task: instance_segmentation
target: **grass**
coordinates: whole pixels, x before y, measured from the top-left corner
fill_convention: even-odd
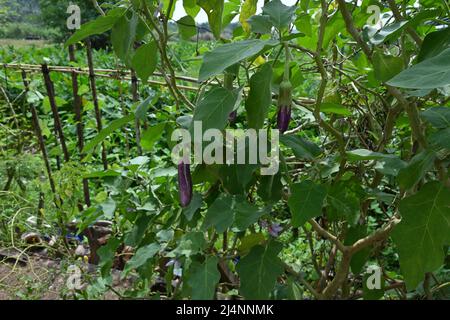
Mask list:
[[[16,39],[0,39],[0,46],[4,46],[25,47],[32,46],[39,47],[43,47],[49,44],[49,41],[45,40],[36,40]]]

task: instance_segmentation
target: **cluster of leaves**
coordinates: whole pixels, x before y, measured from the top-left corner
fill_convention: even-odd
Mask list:
[[[84,227],[102,217],[114,220],[118,231],[99,252],[103,287],[112,281],[109,275],[116,251],[123,244],[134,248],[135,253],[126,265],[122,276],[137,272],[144,288],[155,281],[164,283],[163,295],[173,298],[211,299],[224,294],[252,299],[313,297],[318,299],[399,297],[424,296],[430,298],[445,291],[447,279],[434,276],[448,270],[450,207],[449,170],[450,160],[450,107],[448,98],[450,81],[450,41],[447,17],[449,9],[444,1],[403,1],[401,5],[392,0],[387,3],[363,0],[358,6],[344,1],[299,1],[299,5],[288,7],[278,0],[266,1],[261,14],[256,15],[257,1],[182,1],[187,13],[178,23],[181,39],[195,36],[195,17],[201,9],[206,12],[211,30],[218,42],[214,49],[204,53],[198,76],[201,85],[197,97],[184,94],[175,80],[176,57],[170,49],[172,36],[167,29],[176,1],[131,0],[112,7],[102,16],[82,26],[65,44],[72,45],[90,36],[110,31],[115,55],[128,67],[135,69],[141,81],[146,82],[156,69],[163,74],[172,100],[168,107],[150,95],[132,108],[136,112],[116,119],[85,146],[86,160],[95,160],[96,147],[115,131],[136,119],[149,122],[142,144],[147,155],[116,163],[108,170],[97,170],[94,165],[84,177],[94,181],[102,181],[105,191],[99,194],[97,203],[78,215]],[[194,192],[188,206],[182,207],[178,201],[177,172],[170,159],[171,133],[178,127],[190,129],[193,121],[202,121],[204,130],[276,128],[278,108],[274,102],[283,92],[282,80],[292,85],[292,112],[288,130],[281,135],[280,171],[272,176],[261,175],[261,165],[199,164],[193,167],[192,180]],[[382,289],[368,289],[366,267],[374,264],[382,269]],[[221,29],[238,14],[241,26],[234,31],[232,40],[221,38]],[[381,19],[376,26],[366,25],[373,17],[368,9],[372,4],[380,9]],[[111,136],[109,147],[120,153],[122,138]],[[231,121],[229,115],[237,111],[237,117]],[[299,254],[297,250],[309,250],[308,254]]]

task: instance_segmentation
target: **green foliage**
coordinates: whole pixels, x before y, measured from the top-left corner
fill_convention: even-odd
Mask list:
[[[224,9],[224,0],[197,0],[197,5],[201,7],[206,13],[208,17],[208,21],[211,29],[216,39],[220,39],[221,34],[222,30],[222,17]]]
[[[200,70],[199,80],[203,81],[222,72],[227,68],[237,63],[242,60],[246,59],[260,53],[266,48],[268,48],[276,44],[274,41],[265,41],[257,39],[252,40],[247,40],[223,45],[212,51],[205,54],[202,66]]]
[[[450,190],[438,182],[430,182],[422,187],[419,192],[412,196],[403,199],[400,204],[399,209],[402,215],[403,219],[393,234],[393,238],[399,250],[400,264],[407,287],[411,290],[415,288],[423,278],[423,274],[433,271],[440,267],[444,261],[444,245],[450,244],[449,229],[450,213],[449,209],[450,205]]]
[[[295,227],[301,227],[310,219],[321,215],[323,203],[326,196],[326,189],[319,185],[314,184],[312,181],[304,181],[300,183],[292,185],[292,194],[288,203],[292,213],[292,225]]]
[[[270,21],[274,27],[280,30],[289,26],[293,19],[296,8],[293,6],[290,7],[285,5],[279,0],[274,0],[267,3],[263,8],[263,14],[268,16]]]
[[[182,39],[188,40],[197,34],[196,22],[195,21],[192,17],[188,15],[183,17],[177,21],[177,23],[180,35]]]
[[[446,86],[450,81],[450,49],[446,49],[439,54],[429,59],[427,59],[403,71],[388,82],[389,85],[405,88],[418,89],[433,89]]]
[[[265,246],[258,245],[253,247],[249,253],[237,265],[236,269],[241,278],[241,285],[240,289],[243,296],[248,299],[268,299],[275,285],[278,276],[280,276],[283,271],[283,266],[281,261],[278,257],[279,252],[281,251],[282,246],[279,242],[269,241]]]
[[[220,278],[220,274],[217,268],[218,262],[218,257],[207,257],[202,264],[198,263],[194,263],[191,267],[191,274],[188,282],[192,289],[192,299],[199,300],[211,300],[214,296],[216,287],[219,282]]]
[[[272,67],[268,64],[264,64],[259,72],[255,73],[251,78],[249,83],[250,87],[249,97],[246,101],[245,107],[247,112],[248,126],[255,129],[261,129],[264,125],[265,120],[267,117],[268,110],[271,104],[272,100],[271,84],[272,80]]]
[[[193,121],[201,121],[203,130],[214,128],[221,130],[224,129],[227,123],[229,114],[233,111],[236,101],[238,97],[237,94],[221,87],[216,87],[207,92],[200,101],[193,115]]]
[[[448,277],[450,128],[448,23],[446,7],[430,1],[397,5],[401,19],[387,6],[380,7],[383,18],[379,24],[372,24],[367,8],[373,1],[348,2],[302,1],[290,7],[277,0],[267,1],[257,16],[257,1],[182,1],[188,16],[174,18],[174,7],[182,2],[163,1],[159,7],[154,1],[109,1],[102,4],[105,15],[82,16],[88,22],[72,35],[64,34],[66,45],[37,48],[0,47],[1,63],[67,65],[67,44],[77,44],[74,66],[85,71],[86,54],[79,43],[94,36],[109,37],[113,48],[93,52],[95,66],[103,76],[95,77],[98,101],[94,104],[88,76],[82,72],[77,75],[82,107],[82,123],[75,114],[71,73],[52,70],[51,76],[70,161],[64,159],[50,108],[48,95],[40,77],[30,73],[29,93],[24,94],[21,73],[1,69],[0,114],[0,242],[26,247],[15,234],[33,230],[59,238],[67,222],[79,234],[100,219],[113,222],[109,240],[98,251],[100,276],[76,297],[100,297],[112,284],[112,272],[134,279],[132,288],[119,292],[126,298],[197,299],[234,298],[257,299],[366,299],[443,298]],[[271,175],[264,175],[265,164],[191,163],[192,199],[184,208],[180,204],[177,165],[172,162],[172,133],[181,127],[194,134],[194,121],[201,121],[203,131],[213,128],[218,135],[228,129],[275,129],[280,119],[278,103],[289,106],[288,131],[279,135],[279,170]],[[381,288],[369,288],[367,266],[381,267]],[[31,117],[32,106],[37,109],[43,141],[37,141]],[[240,25],[229,35],[223,29],[239,14]],[[255,142],[249,139],[244,148],[237,150],[235,156],[254,151]],[[201,9],[206,12],[209,23],[196,25],[195,18]],[[216,40],[201,41],[206,28]],[[27,221],[31,217],[45,221],[40,225]],[[57,9],[55,5],[48,4],[45,15]],[[60,23],[65,14],[57,13],[54,23]],[[82,144],[76,131],[83,127]],[[99,115],[104,129],[97,132]],[[130,79],[130,68],[140,79]],[[50,172],[41,158],[48,159]],[[190,41],[199,32],[199,41]],[[48,153],[40,151],[42,142]]]
[[[98,145],[111,134],[111,133],[127,124],[128,123],[134,120],[134,114],[132,114],[116,120],[112,122],[111,123],[108,127],[99,132],[99,134],[86,145],[83,150],[84,153],[90,151]]]

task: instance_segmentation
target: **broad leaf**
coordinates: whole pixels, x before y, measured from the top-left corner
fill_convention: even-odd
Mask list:
[[[447,28],[427,34],[422,44],[418,58],[419,62],[433,57],[439,54],[446,49],[450,47],[450,29],[448,26]]]
[[[429,141],[432,145],[450,150],[450,126],[449,128],[443,129],[433,133],[429,136]]]
[[[150,127],[142,133],[141,140],[141,145],[144,151],[151,151],[154,145],[161,137],[164,131],[166,124],[167,123],[163,122],[161,123],[160,123]]]
[[[376,79],[382,82],[386,82],[401,72],[404,68],[404,61],[402,57],[396,57],[384,54],[378,51],[377,50],[373,56],[374,75],[375,74]]]
[[[255,15],[248,19],[248,22],[251,28],[251,31],[255,33],[266,34],[271,32],[272,27],[273,27],[269,16],[265,15]]]
[[[218,176],[222,183],[223,188],[229,193],[235,195],[243,194],[247,191],[254,172],[258,166],[257,164],[234,164],[230,165],[220,165],[219,168],[219,176]]]
[[[293,150],[294,154],[297,158],[304,159],[313,160],[319,156],[323,151],[315,144],[299,136],[293,135],[280,135],[280,142],[284,145],[291,148]]]
[[[111,29],[114,25],[121,17],[120,15],[109,15],[105,16],[101,16],[95,20],[82,25],[80,29],[75,32],[67,41],[64,46],[68,46],[74,44],[90,36],[94,35],[101,34]]]
[[[201,264],[197,263],[193,263],[190,269],[190,275],[188,283],[192,289],[192,300],[210,300],[214,298],[215,292],[216,287],[219,282],[220,278],[220,273],[217,268],[218,262],[218,258],[214,256],[206,257],[204,262]]]
[[[258,245],[262,245],[266,242],[265,236],[261,233],[250,233],[240,239],[240,246],[238,247],[238,251],[241,256],[243,256],[247,255],[254,246]]]
[[[414,156],[411,160],[406,167],[400,170],[398,176],[398,182],[400,187],[406,190],[411,188],[423,178],[426,173],[430,170],[433,165],[436,156],[434,152],[429,150],[425,150],[420,153]]]
[[[208,209],[202,228],[205,230],[211,226],[215,227],[218,233],[222,233],[234,224],[239,231],[244,231],[251,225],[257,222],[260,217],[269,211],[266,209],[260,209],[256,206],[247,202],[245,198],[241,196],[233,196],[225,194],[221,194]]]
[[[283,272],[284,268],[282,263],[278,256],[282,248],[282,244],[272,241],[265,246],[257,245],[253,247],[248,255],[247,255],[237,264],[236,269],[240,277],[240,291],[245,298],[251,300],[255,300],[268,299],[275,286],[277,279]]]
[[[447,86],[450,82],[450,48],[429,59],[423,61],[403,71],[388,82],[389,85],[397,87],[415,89],[432,89]]]
[[[263,14],[269,16],[270,20],[274,27],[280,30],[289,26],[293,19],[295,13],[296,7],[294,6],[287,6],[283,4],[280,0],[273,0],[264,5],[263,10]]]
[[[156,253],[160,250],[160,245],[156,243],[153,243],[142,247],[138,249],[134,255],[128,262],[124,270],[124,273],[126,273],[132,269],[136,269],[142,266],[147,263],[148,260],[154,257]]]
[[[327,216],[330,221],[339,221],[346,220],[350,226],[355,226],[359,216],[360,210],[360,198],[348,183],[341,182],[331,186],[328,190],[326,201],[328,205],[327,208]]]
[[[100,259],[99,264],[102,276],[105,277],[108,275],[113,264],[117,249],[118,249],[121,243],[122,242],[118,239],[116,238],[112,238],[108,240],[107,244],[102,246],[98,248],[97,253]]]
[[[116,202],[110,197],[108,197],[107,200],[101,203],[100,206],[102,209],[105,215],[105,217],[109,218],[113,218],[115,210],[116,210]]]
[[[249,33],[250,31],[250,24],[246,21],[256,13],[257,5],[258,0],[244,0],[244,1],[241,7],[241,13],[240,11],[239,21],[241,24],[245,32]]]
[[[292,214],[292,225],[295,227],[301,227],[310,219],[321,215],[323,203],[327,193],[325,188],[308,180],[293,185],[291,191],[291,195],[288,201],[288,204]]]
[[[327,49],[332,40],[335,39],[338,34],[346,30],[345,27],[345,23],[343,19],[341,14],[335,14],[328,20],[326,25],[323,43],[323,49]]]
[[[208,17],[208,21],[213,34],[216,39],[220,39],[222,28],[222,16],[224,8],[224,0],[197,0],[197,4],[205,11]]]
[[[252,39],[254,40],[249,40],[226,44],[218,47],[212,51],[205,54],[204,57],[199,76],[199,81],[204,81],[211,77],[221,73],[227,68],[241,61],[258,54],[266,48],[276,45],[277,42],[270,40],[265,41],[258,39]]]
[[[135,111],[135,118],[139,120],[144,120],[146,119],[148,110],[153,97],[149,96],[151,97],[149,97],[138,104]]]
[[[218,233],[222,233],[229,228],[232,224],[234,220],[234,214],[235,200],[232,196],[225,194],[221,194],[213,203],[208,209],[202,226],[203,230],[207,230],[210,226],[214,226]]]
[[[224,3],[223,15],[222,20],[222,27],[223,29],[227,27],[239,13],[240,5],[240,0],[229,0]]]
[[[399,209],[402,216],[402,220],[393,231],[392,237],[398,249],[400,261],[400,266],[406,285],[409,290],[415,289],[424,277],[425,273],[434,271],[440,267],[444,262],[444,245],[450,244],[450,190],[439,182],[436,181],[425,184],[415,195],[405,198],[400,202]]]
[[[235,219],[234,224],[238,230],[244,232],[251,225],[257,222],[260,217],[269,212],[267,209],[260,209],[256,206],[252,204],[248,203],[246,199],[242,197],[238,197],[236,201],[235,214]]]
[[[143,45],[137,49],[131,61],[133,69],[134,69],[139,77],[143,83],[146,83],[149,77],[152,75],[156,68],[158,60],[158,52],[156,44],[154,41],[152,41],[144,45]]]
[[[136,34],[136,30],[139,20],[137,15],[133,14],[129,20],[126,15],[122,16],[117,22],[112,29],[111,38],[111,42],[113,47],[116,54],[123,62],[129,66],[131,65],[132,48],[135,38]]]
[[[348,116],[352,115],[351,111],[347,109],[344,105],[336,103],[326,102],[320,104],[320,111],[327,114],[337,114],[339,115]]]
[[[221,130],[224,129],[228,121],[229,114],[233,111],[236,101],[238,98],[236,93],[221,87],[215,87],[205,94],[198,104],[194,112],[193,121],[201,121],[203,130],[214,128]]]
[[[196,0],[183,0],[183,7],[186,13],[192,17],[195,18],[199,12],[200,11],[200,7],[197,5]]]
[[[444,129],[450,127],[450,107],[432,107],[421,113],[421,117],[428,121],[433,127],[440,129]]]
[[[272,94],[271,90],[272,74],[271,64],[267,63],[262,66],[260,70],[251,77],[250,82],[250,91],[247,99],[245,103],[245,107],[247,112],[248,127],[256,129],[260,129],[262,128],[267,117],[269,107],[272,103]]]
[[[124,241],[125,245],[131,246],[133,247],[137,246],[141,242],[144,235],[151,221],[151,216],[145,215],[141,215],[135,222],[134,220],[134,225],[132,229],[126,236]]]
[[[190,39],[197,34],[197,29],[195,20],[190,16],[189,15],[183,17],[177,21],[177,22],[179,33],[182,39],[188,40]]]
[[[112,121],[110,125],[106,128],[102,129],[90,142],[85,145],[83,149],[83,153],[88,153],[110,135],[110,134],[119,129],[128,123],[134,120],[135,116],[133,113],[122,118]]]

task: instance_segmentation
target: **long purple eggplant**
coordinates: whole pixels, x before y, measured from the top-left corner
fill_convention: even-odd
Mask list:
[[[179,188],[180,202],[182,207],[185,207],[189,205],[191,201],[192,197],[192,181],[190,169],[190,164],[185,164],[183,161],[179,163],[178,168],[178,178]]]

